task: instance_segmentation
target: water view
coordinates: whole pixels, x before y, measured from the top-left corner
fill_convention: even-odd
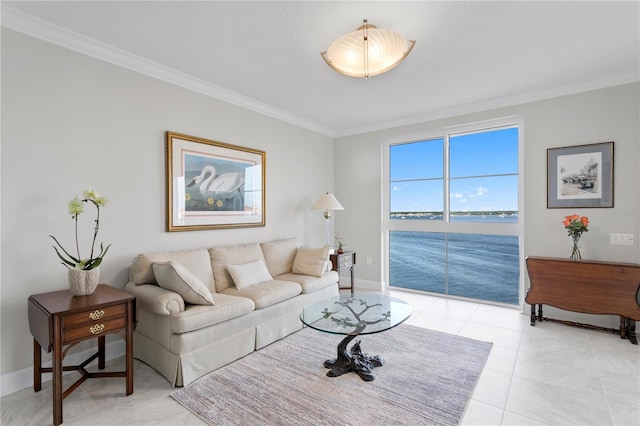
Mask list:
[[[391,286],[432,292],[516,305],[519,295],[519,247],[518,236],[406,231],[391,231],[389,253],[389,282]],[[457,218],[463,221],[517,223],[517,215],[505,214],[503,218],[498,215],[480,215],[474,219],[464,215]],[[425,215],[420,218],[413,216],[414,220],[438,220],[429,215]]]

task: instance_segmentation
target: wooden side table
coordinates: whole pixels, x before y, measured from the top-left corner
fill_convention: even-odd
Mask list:
[[[337,271],[339,275],[339,279],[338,283],[340,288],[350,288],[352,295],[354,292],[354,266],[356,262],[356,253],[352,251],[345,251],[340,254],[331,254],[330,259],[332,263],[332,270]],[[341,283],[343,280],[344,276],[348,271],[350,279],[350,287],[340,287]]]
[[[136,321],[136,301],[135,296],[101,283],[93,294],[86,296],[74,296],[67,290],[33,295],[28,298],[28,312],[30,331],[34,338],[34,391],[41,391],[41,373],[52,373],[53,381],[53,422],[56,426],[63,422],[62,407],[62,400],[77,388],[88,378],[126,377],[126,395],[133,394],[133,332]],[[102,371],[105,367],[105,335],[124,331],[126,347],[125,364],[125,372],[86,372],[85,367],[98,357],[98,368]],[[69,349],[77,343],[98,337],[98,351],[78,366],[63,366],[63,359]],[[66,390],[62,390],[62,371],[80,371],[81,377]],[[41,348],[48,352],[53,351],[51,368],[41,367]]]

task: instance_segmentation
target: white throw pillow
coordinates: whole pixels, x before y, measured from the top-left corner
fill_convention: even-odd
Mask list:
[[[186,302],[193,304],[204,305],[213,305],[214,301],[210,291],[203,282],[181,264],[173,260],[168,262],[159,262],[153,263],[153,271],[156,279],[160,287],[173,291],[180,294]]]
[[[231,276],[237,289],[242,289],[262,282],[269,281],[273,279],[268,270],[263,260],[258,260],[253,262],[237,265],[227,265],[227,269]]]
[[[298,246],[297,243],[296,238],[290,238],[288,239],[265,242],[260,244],[268,270],[273,277],[291,272],[294,259],[296,255]]]
[[[235,245],[223,247],[214,247],[209,249],[211,265],[213,272],[216,292],[221,293],[226,289],[234,286],[233,280],[228,271],[226,266],[230,264],[234,265],[246,263],[264,259],[262,251],[258,243],[250,243],[252,244]]]
[[[293,273],[321,277],[328,269],[329,247],[315,248],[300,247],[297,252],[293,265],[292,270]]]

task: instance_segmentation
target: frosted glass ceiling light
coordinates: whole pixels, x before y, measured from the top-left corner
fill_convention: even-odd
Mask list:
[[[355,31],[344,35],[332,43],[327,50],[321,53],[322,57],[331,68],[342,74],[353,77],[367,78],[389,71],[401,63],[414,47],[415,40],[409,40],[391,30],[380,29],[365,20],[362,25]]]

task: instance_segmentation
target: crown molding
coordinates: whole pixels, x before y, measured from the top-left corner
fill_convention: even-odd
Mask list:
[[[585,84],[572,84],[545,90],[533,91],[516,95],[498,98],[451,108],[394,120],[379,122],[373,125],[346,129],[336,129],[335,138],[345,137],[417,124],[469,114],[509,107],[565,96],[627,84],[640,82],[640,76],[634,73],[624,75],[614,76]]]
[[[19,32],[74,51],[172,84],[261,114],[318,133],[331,137],[335,137],[335,130],[267,104],[258,101],[204,81],[167,67],[145,59],[96,40],[65,29],[2,4],[1,9],[1,25],[5,27]]]

